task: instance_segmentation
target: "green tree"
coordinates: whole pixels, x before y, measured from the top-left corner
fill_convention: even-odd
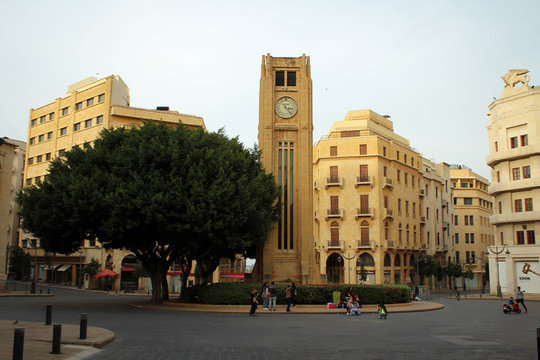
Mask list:
[[[20,280],[29,275],[31,270],[31,256],[25,252],[22,248],[17,247],[12,250],[11,255],[9,260],[10,272],[15,274],[16,279]]]
[[[84,272],[87,273],[92,276],[93,275],[97,274],[100,270],[101,266],[99,262],[96,258],[92,257],[89,262],[84,268]]]
[[[360,279],[363,284],[367,279],[367,272],[365,268],[363,261],[361,264],[360,273]]]
[[[24,229],[41,238],[44,249],[62,253],[72,253],[85,238],[96,238],[107,248],[126,249],[132,251],[150,274],[152,285],[152,300],[159,303],[162,298],[162,282],[172,262],[177,258],[200,261],[222,257],[223,253],[253,253],[255,248],[263,243],[273,223],[277,220],[279,191],[272,176],[264,172],[256,149],[245,149],[237,138],[230,139],[221,132],[207,133],[201,130],[189,130],[181,125],[173,129],[162,125],[146,124],[140,128],[104,130],[93,146],[75,147],[51,163],[48,176],[42,184],[24,189],[19,198]]]
[[[432,276],[437,274],[437,264],[434,257],[430,255],[425,254],[421,254],[417,260],[418,271],[420,276],[422,286],[424,281],[424,277]]]
[[[143,264],[139,261],[138,261],[135,266],[134,268],[133,277],[137,278],[146,277],[150,277],[150,273],[145,269]]]

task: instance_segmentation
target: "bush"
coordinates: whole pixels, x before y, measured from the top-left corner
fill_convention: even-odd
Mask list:
[[[263,284],[235,283],[217,283],[209,285],[197,285],[183,290],[182,297],[182,301],[188,302],[210,304],[249,305],[249,293],[255,287],[259,292]],[[409,301],[411,295],[411,291],[409,287],[405,285],[352,285],[354,292],[359,296],[361,304],[376,304],[382,301],[386,304],[399,303],[404,303]],[[297,287],[296,304],[325,304],[333,301],[333,292],[338,290],[341,294],[341,300],[344,300],[344,295],[350,286],[348,285],[301,285]],[[285,303],[285,292],[286,286],[280,285],[276,285],[277,293],[277,303],[281,304]]]

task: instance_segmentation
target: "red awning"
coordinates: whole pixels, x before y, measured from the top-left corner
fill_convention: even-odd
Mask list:
[[[223,278],[243,279],[244,279],[244,273],[222,273],[219,275]]]
[[[95,280],[96,279],[104,277],[116,277],[120,275],[116,273],[115,272],[108,269],[106,269],[94,275]]]
[[[183,273],[179,270],[177,271],[168,271],[167,275],[170,276],[179,276]]]
[[[135,271],[135,268],[131,267],[122,267],[122,269],[120,270],[124,271],[128,271],[132,272]]]

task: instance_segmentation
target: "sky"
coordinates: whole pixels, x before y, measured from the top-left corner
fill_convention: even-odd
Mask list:
[[[276,57],[310,56],[312,70],[314,142],[325,135],[335,121],[342,121],[349,110],[370,109],[382,115],[390,115],[396,133],[410,140],[410,144],[426,158],[451,164],[463,164],[490,180],[490,171],[485,162],[488,152],[488,105],[502,93],[504,84],[500,77],[511,68],[530,69],[531,85],[540,84],[540,1],[510,1],[437,1],[319,1],[315,0],[233,1],[145,1],[1,0],[0,7],[0,136],[26,141],[30,109],[40,107],[64,96],[69,85],[90,76],[101,78],[112,74],[121,76],[130,89],[131,106],[153,109],[157,106],[168,106],[173,110],[203,117],[208,131],[223,129],[231,137],[238,137],[248,148],[257,143],[260,71],[262,56],[268,53]]]

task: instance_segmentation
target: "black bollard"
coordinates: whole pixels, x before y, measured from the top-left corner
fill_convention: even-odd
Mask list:
[[[80,339],[86,339],[87,337],[87,330],[88,318],[86,313],[82,313],[80,317]]]
[[[42,288],[40,288],[40,294],[42,294]]]
[[[50,288],[47,289],[47,294],[50,294]]]
[[[54,323],[53,328],[52,350],[51,353],[54,354],[60,354],[61,352],[61,324],[55,324]]]
[[[21,360],[23,359],[24,337],[24,328],[16,328],[15,327],[14,332],[13,357],[11,358],[14,360]]]
[[[538,328],[537,329],[537,358],[540,359],[540,327]]]
[[[51,325],[52,319],[52,305],[46,305],[46,318],[45,325]]]

